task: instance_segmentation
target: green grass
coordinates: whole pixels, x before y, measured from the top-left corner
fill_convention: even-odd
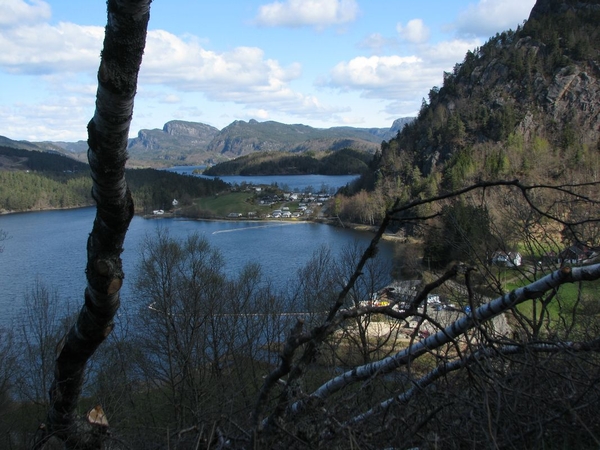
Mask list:
[[[577,302],[578,298],[588,299],[597,298],[600,294],[600,281],[577,283],[570,283],[564,284],[558,288],[556,295],[548,305],[547,310],[550,320],[557,320],[560,314],[569,314]],[[508,281],[504,284],[505,291],[511,291],[530,283],[526,280],[520,280],[513,277],[518,273],[508,270],[503,274]],[[534,306],[533,299],[517,305],[518,311],[529,317],[533,317]],[[537,299],[538,304],[535,313],[539,314],[541,310],[541,305]],[[550,293],[549,291],[544,297],[545,299]]]
[[[193,202],[199,210],[210,211],[213,217],[226,217],[231,213],[241,213],[244,218],[248,218],[248,212],[256,212],[256,218],[263,218],[274,210],[287,206],[292,213],[298,209],[299,201],[286,202],[279,204],[267,206],[253,203],[254,194],[246,192],[230,192],[208,197],[198,198]],[[314,205],[311,209],[315,209]]]
[[[248,202],[252,198],[252,194],[247,193],[233,192],[234,193],[221,194],[217,196],[201,198],[197,199],[195,203],[201,209],[211,211],[217,216],[226,216],[230,213],[235,212],[241,213],[245,215],[251,211],[256,211],[256,206]]]

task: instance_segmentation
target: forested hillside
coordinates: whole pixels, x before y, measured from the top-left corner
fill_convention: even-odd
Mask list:
[[[91,193],[92,184],[88,165],[55,153],[0,147],[0,212],[8,212],[89,206],[93,204]],[[219,180],[211,180],[179,175],[171,172],[151,169],[128,169],[127,174],[128,183],[134,198],[137,213],[146,213],[156,209],[168,209],[173,199],[177,199],[182,206],[191,203],[192,199],[214,194],[226,190],[227,184]]]
[[[237,158],[233,160],[217,164],[204,171],[205,174],[214,176],[231,175],[289,175],[310,174],[333,175],[362,174],[368,167],[368,163],[372,159],[372,155],[366,152],[347,148],[336,151],[323,152],[317,153],[312,151],[308,151],[301,154],[285,152],[259,152]]]
[[[600,6],[597,2],[541,1],[533,10],[530,19],[515,31],[505,31],[493,37],[481,47],[468,52],[462,62],[455,65],[453,71],[445,73],[443,86],[431,89],[421,108],[418,118],[402,130],[397,137],[382,145],[371,164],[371,169],[350,194],[356,194],[363,190],[362,201],[339,198],[339,212],[348,219],[361,220],[356,211],[366,204],[374,221],[381,218],[385,209],[395,197],[406,200],[464,186],[476,181],[517,178],[523,181],[560,184],[596,180],[600,169],[600,27]]]

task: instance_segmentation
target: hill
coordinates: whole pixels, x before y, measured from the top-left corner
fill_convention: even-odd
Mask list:
[[[0,146],[0,212],[9,212],[90,206],[94,203],[91,194],[91,181],[88,165],[54,152]],[[138,213],[147,213],[155,209],[169,209],[173,199],[177,198],[181,207],[190,205],[195,198],[217,194],[228,188],[227,184],[221,181],[180,175],[169,171],[149,169],[127,169],[127,178]]]
[[[248,122],[242,121],[236,121],[226,127],[213,139],[208,148],[209,153],[223,157],[231,158],[256,152],[269,151],[285,151],[296,153],[311,151],[337,150],[348,147],[353,149],[374,152],[379,146],[382,140],[390,136],[390,130],[377,128],[369,129],[346,127],[336,127],[325,129],[319,129],[299,124],[289,125],[272,121],[262,122],[252,120]]]
[[[204,171],[204,174],[213,176],[234,175],[293,175],[310,174],[333,175],[359,174],[364,172],[367,168],[372,155],[366,152],[347,148],[336,151],[323,152],[316,154],[311,150],[300,154],[281,151],[257,152],[215,165]]]
[[[542,0],[537,2],[528,21],[517,29],[498,33],[481,47],[468,52],[462,62],[455,65],[453,71],[445,73],[443,86],[432,88],[415,121],[403,128],[397,137],[382,145],[367,176],[363,177],[357,188],[378,192],[391,197],[415,196],[424,191],[431,193],[439,189],[456,188],[480,179],[517,178],[534,182],[572,182],[596,177],[599,166],[600,134],[600,34],[600,4],[598,0],[585,2]]]

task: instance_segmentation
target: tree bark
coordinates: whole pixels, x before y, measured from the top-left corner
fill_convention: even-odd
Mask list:
[[[93,183],[92,194],[97,204],[96,216],[87,245],[87,254],[85,302],[74,325],[58,345],[54,381],[50,389],[50,404],[46,436],[55,435],[64,441],[67,448],[101,448],[106,424],[93,424],[76,418],[76,408],[81,391],[86,363],[98,347],[111,332],[114,325],[113,319],[120,304],[119,293],[124,277],[120,255],[123,250],[123,242],[134,211],[133,201],[125,179],[125,163],[127,159],[127,145],[139,70],[145,45],[151,0],[108,0],[107,5],[108,16],[104,43],[98,75],[98,85],[95,114],[88,125],[88,155]]]

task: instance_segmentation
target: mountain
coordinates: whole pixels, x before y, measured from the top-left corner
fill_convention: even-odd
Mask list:
[[[378,149],[382,139],[390,130],[376,128],[370,129],[346,127],[336,127],[325,129],[320,129],[300,124],[290,125],[272,121],[260,122],[253,120],[247,122],[238,120],[225,127],[213,140],[209,145],[208,152],[229,159],[256,152],[273,151],[287,151],[292,153],[310,151],[337,150],[343,148],[349,148],[373,152]]]
[[[162,129],[140,130],[137,137],[129,141],[128,150],[131,159],[141,164],[159,161],[170,165],[183,164],[199,164],[211,156],[207,153],[208,146],[219,132],[217,128],[201,123],[174,120],[166,123]]]
[[[190,165],[213,164],[256,152],[270,151],[299,153],[308,151],[321,152],[349,148],[373,153],[379,149],[381,142],[395,137],[400,129],[415,119],[408,117],[395,120],[391,128],[370,128],[336,127],[322,129],[300,124],[290,125],[272,121],[262,122],[251,120],[247,122],[239,120],[232,123],[221,130],[203,123],[175,120],[167,122],[162,129],[141,129],[136,138],[130,139],[128,147],[129,156],[128,167],[161,167],[177,165]],[[0,144],[11,147],[58,152],[82,161],[87,161],[87,142],[38,142],[16,141],[0,136]]]
[[[4,136],[0,136],[0,147],[7,147],[19,149],[38,151],[44,150],[43,148],[33,143],[26,141],[16,141]]]
[[[571,182],[588,178],[599,169],[600,129],[600,0],[587,1],[567,0],[538,0],[527,21],[516,29],[496,34],[481,47],[468,52],[463,61],[444,74],[443,86],[432,88],[415,121],[404,127],[397,137],[383,144],[368,176],[363,177],[357,189],[367,188],[391,195],[418,195],[418,189],[456,188],[480,179],[517,178],[535,182]]]

